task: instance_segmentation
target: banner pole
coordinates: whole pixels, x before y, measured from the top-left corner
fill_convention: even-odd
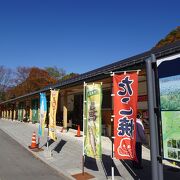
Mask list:
[[[113,122],[114,118],[113,120],[114,116],[115,115],[111,115],[111,135],[112,149],[111,166],[112,180],[114,180],[114,164],[113,160],[114,156],[114,135],[113,137],[114,134],[114,130],[113,132],[114,123],[113,125],[114,121]],[[112,96],[111,100],[112,98],[111,110],[111,114],[113,114],[113,99],[114,95],[113,92],[114,94],[113,89],[113,83],[111,83],[111,98]],[[113,72],[112,74],[109,75],[113,77],[114,75],[114,74]]]
[[[37,144],[39,150],[40,142],[40,132],[42,132],[41,128],[40,130],[41,126],[41,108],[42,104],[41,106],[42,101],[41,103],[42,99],[42,95],[40,92],[39,96],[40,94],[40,105],[39,118],[40,116],[39,120],[38,133],[38,146]]]
[[[47,123],[48,128],[47,141],[47,150],[49,153],[49,122],[50,116],[50,112],[49,112],[48,116],[49,116]],[[49,105],[51,106],[51,99]],[[50,111],[50,107],[49,106],[49,111]],[[50,91],[51,93],[51,88]]]
[[[112,180],[114,180],[114,164],[113,160],[114,156],[114,143],[113,130],[113,118],[111,118],[111,134],[112,148],[112,156],[111,160],[112,174]]]
[[[86,88],[86,84],[84,81],[83,92],[83,148],[82,163],[82,173],[84,176],[84,162],[85,158],[84,151],[84,145],[85,133],[84,135],[85,131],[85,120],[86,120],[85,116],[85,112],[86,98],[85,97],[86,93],[85,92]]]
[[[154,80],[154,74],[152,66],[152,57],[150,57],[145,60],[146,64],[147,78],[147,84],[148,100],[148,104],[150,128],[150,143],[151,163],[152,164],[151,166],[152,180],[159,180],[163,177],[161,176],[163,175],[159,176],[159,170],[161,170],[159,167],[158,160],[157,156],[158,158],[157,137],[157,129],[155,111],[155,97],[154,99],[155,94],[154,87],[155,87]]]
[[[48,128],[47,141],[47,150],[49,153],[49,117],[48,119]]]
[[[82,173],[84,176],[84,154],[82,157]]]
[[[49,106],[49,112],[48,116],[49,116],[47,123],[48,130],[47,139],[47,150],[49,153],[49,128],[50,114],[51,100],[51,92],[52,88],[50,88],[50,98],[49,103],[50,101]]]
[[[38,149],[40,145],[40,136],[38,134]]]
[[[114,76],[114,74],[124,74],[134,72],[138,72],[138,73],[142,70],[140,69],[136,69],[132,70],[128,70],[124,71],[125,70],[121,71],[116,71],[106,72],[103,74],[110,74],[110,76]]]

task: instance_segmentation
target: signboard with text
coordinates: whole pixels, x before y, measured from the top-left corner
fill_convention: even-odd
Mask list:
[[[177,55],[171,57],[162,59],[157,61],[158,71],[160,90],[160,103],[161,109],[162,129],[163,152],[163,154],[164,158],[167,159],[180,162],[180,67],[180,54],[179,57]]]
[[[115,158],[120,159],[127,159],[136,160],[135,146],[136,144],[136,122],[137,106],[138,84],[138,76],[136,72],[135,73],[131,73],[118,75],[114,75],[113,78],[113,83],[114,105],[114,135],[115,139],[114,140],[114,144]]]

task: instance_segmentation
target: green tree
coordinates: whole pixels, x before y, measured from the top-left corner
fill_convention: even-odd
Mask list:
[[[62,79],[66,74],[65,70],[61,68],[59,68],[55,66],[53,67],[46,67],[44,68],[52,78],[54,78],[58,81]]]
[[[61,81],[65,80],[79,76],[79,74],[71,72],[71,73],[68,74],[64,76],[61,80]]]

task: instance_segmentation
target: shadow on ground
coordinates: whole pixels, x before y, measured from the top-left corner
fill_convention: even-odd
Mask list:
[[[54,147],[53,151],[56,151],[57,153],[61,153],[60,152],[65,144],[68,142],[64,140],[60,140],[60,142]]]
[[[143,160],[143,169],[134,169],[132,166],[132,162],[127,160],[125,161],[121,160],[121,161],[124,166],[128,171],[130,173],[134,180],[149,180],[153,179],[151,177],[151,162],[147,160]],[[166,165],[164,165],[163,168],[163,172],[164,180],[168,180],[171,179],[176,180],[180,180],[180,169]]]
[[[55,142],[53,139],[48,140],[42,147],[45,146],[47,147],[47,143],[48,145],[49,146]]]
[[[95,170],[93,171],[98,171],[99,170],[97,164],[96,159],[86,156],[85,157],[84,162],[84,166],[88,169]]]
[[[114,169],[114,176],[118,176],[121,177],[121,176],[116,166],[113,161],[112,162],[111,156],[110,156],[103,154],[102,156],[102,160],[98,160],[100,162],[101,162],[102,167],[104,171],[106,178],[109,176],[111,176],[111,168],[113,165]],[[97,171],[99,170],[97,165],[97,161],[96,159],[86,156],[85,157],[85,161],[84,165],[87,169],[91,169],[92,170]]]
[[[107,176],[111,176],[112,175],[111,170],[112,167],[114,167],[114,176],[121,176],[114,162],[114,160],[113,162],[111,157],[112,156],[110,156],[103,154],[102,157],[102,165],[104,168],[104,170]]]

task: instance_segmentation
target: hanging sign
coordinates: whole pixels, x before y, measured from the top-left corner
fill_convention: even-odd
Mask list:
[[[180,162],[180,67],[180,54],[178,54],[173,56],[161,59],[157,61],[158,71],[160,90],[160,101],[161,113],[162,139],[163,149],[163,153],[164,159],[172,160],[175,161]]]
[[[114,75],[113,78],[113,83],[114,105],[114,116],[115,114],[114,121],[114,152],[115,158],[120,159],[127,159],[136,160],[135,146],[136,144],[136,122],[137,106],[138,84],[138,76],[136,72],[135,73],[131,73],[118,75]]]

